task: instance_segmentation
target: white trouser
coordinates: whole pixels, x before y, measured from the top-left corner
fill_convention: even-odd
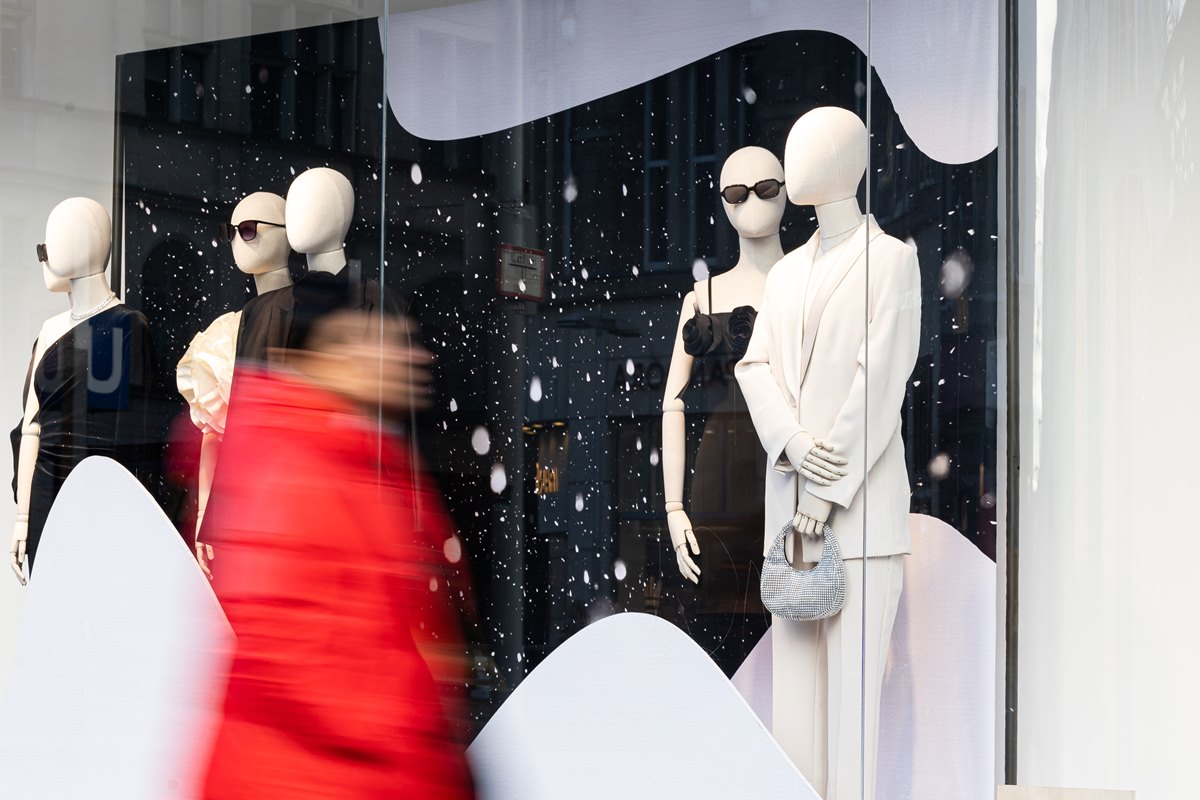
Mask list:
[[[824,800],[874,800],[881,688],[891,636],[903,583],[903,555],[846,560],[847,594],[844,609],[834,617],[816,622],[800,622],[773,617],[773,735],[779,744]],[[860,729],[864,697],[866,702],[865,729]]]

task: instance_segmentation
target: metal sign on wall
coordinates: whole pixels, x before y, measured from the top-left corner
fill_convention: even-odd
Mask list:
[[[511,297],[539,302],[544,301],[546,294],[546,252],[509,244],[500,244],[497,286],[499,294]]]

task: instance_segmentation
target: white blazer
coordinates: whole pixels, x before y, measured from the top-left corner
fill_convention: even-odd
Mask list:
[[[920,346],[921,285],[917,258],[913,247],[883,233],[871,216],[858,230],[824,257],[835,257],[811,302],[807,326],[803,324],[804,291],[819,240],[819,231],[802,247],[789,253],[771,269],[748,348],[735,372],[768,459],[765,505],[764,551],[795,512],[797,493],[805,489],[835,504],[829,523],[838,536],[845,559],[903,554],[912,550],[908,524],[910,493],[901,429],[901,413],[907,386]],[[832,444],[837,453],[849,459],[848,475],[828,487],[809,485],[786,459],[785,445],[801,431]],[[805,541],[804,560],[819,560],[820,542]]]

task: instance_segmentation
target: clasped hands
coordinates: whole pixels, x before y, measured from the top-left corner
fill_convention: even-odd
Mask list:
[[[832,445],[812,437],[806,433],[800,433],[790,440],[785,449],[786,458],[802,476],[812,483],[821,486],[829,486],[846,475],[847,459],[835,453]],[[800,496],[793,522],[795,531],[810,538],[819,537],[833,510],[833,504],[806,491]]]

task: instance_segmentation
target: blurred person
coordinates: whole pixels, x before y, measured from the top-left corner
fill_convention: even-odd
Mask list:
[[[246,370],[231,408],[210,508],[219,557],[213,566],[214,586],[236,635],[222,715],[208,761],[204,798],[421,798],[425,800],[467,800],[474,796],[463,745],[453,734],[455,720],[467,716],[461,696],[467,668],[454,604],[467,596],[454,583],[462,553],[437,494],[426,485],[403,438],[388,431],[389,421],[428,402],[430,354],[411,343],[412,332],[405,318],[339,309],[339,301],[316,294],[295,321],[302,326],[298,348],[278,355],[283,367],[266,372]]]

